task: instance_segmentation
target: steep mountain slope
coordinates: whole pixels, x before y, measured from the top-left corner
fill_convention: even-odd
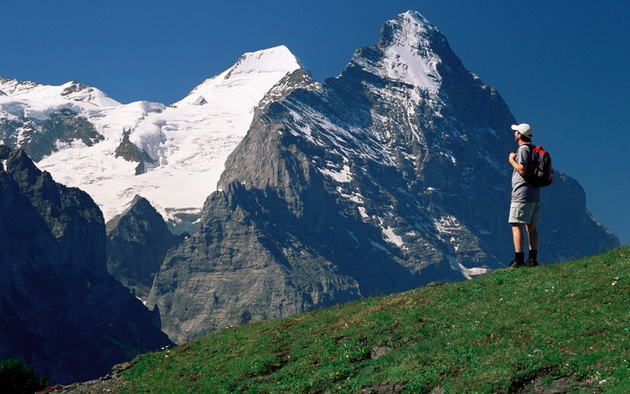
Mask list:
[[[129,360],[139,353],[155,350],[172,342],[156,327],[157,317],[152,314],[105,270],[105,228],[100,210],[87,194],[75,188],[68,188],[53,181],[49,173],[40,171],[22,150],[9,150],[2,147],[0,152],[0,308],[0,359],[18,358],[53,382],[64,383],[93,378],[107,373],[114,364]]]
[[[216,192],[205,201],[200,231],[176,250],[168,254],[151,290],[147,305],[158,307],[168,337],[180,343],[229,325],[284,316],[354,298],[403,290],[438,280],[462,280],[505,265],[513,251],[507,221],[511,170],[505,159],[515,147],[510,125],[516,122],[500,95],[466,70],[438,29],[417,13],[409,11],[385,23],[378,45],[359,49],[341,75],[318,85],[299,70],[281,80],[262,100],[247,135],[228,158]],[[546,191],[545,221],[541,223],[541,260],[551,262],[578,255],[592,254],[618,245],[617,239],[588,215],[579,184],[562,173]]]
[[[106,251],[108,272],[121,283],[132,291],[138,298],[145,300],[153,283],[154,276],[158,271],[168,250],[178,244],[178,238],[170,232],[167,225],[159,214],[146,199],[136,196],[128,209],[107,223],[107,246]]]
[[[109,98],[97,89],[74,83],[57,86],[49,86],[0,78],[0,110],[0,142],[14,147],[21,146],[36,161],[39,167],[51,173],[57,182],[86,190],[101,208],[107,221],[123,211],[136,195],[142,195],[166,218],[174,224],[196,220],[206,197],[215,189],[226,158],[244,136],[251,122],[254,108],[267,91],[285,75],[302,67],[286,47],[281,46],[245,54],[228,70],[200,84],[185,98],[171,106],[143,101],[123,105]]]

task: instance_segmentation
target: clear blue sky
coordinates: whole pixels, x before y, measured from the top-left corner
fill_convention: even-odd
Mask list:
[[[123,0],[109,1],[62,0],[48,1],[20,0],[3,3],[0,30],[0,76],[54,85],[73,80],[99,88],[118,101],[148,100],[169,104],[179,100],[202,81],[228,68],[242,53],[285,44],[319,80],[338,75],[358,47],[376,44],[382,24],[399,13],[411,9],[419,11],[443,32],[466,67],[501,94],[519,122],[530,122],[536,133],[535,142],[543,145],[553,153],[555,167],[577,179],[586,190],[588,207],[595,217],[617,234],[623,243],[630,243],[630,177],[627,173],[630,148],[630,2],[622,0],[592,1],[509,0],[433,0],[419,1],[385,0],[256,1],[250,0],[210,1]]]

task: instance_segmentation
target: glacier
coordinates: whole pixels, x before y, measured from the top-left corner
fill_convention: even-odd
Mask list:
[[[67,143],[57,143],[54,152],[37,162],[38,167],[51,173],[56,182],[86,190],[100,207],[107,221],[124,211],[136,194],[145,197],[167,220],[177,223],[179,213],[194,215],[199,213],[207,196],[215,190],[226,159],[247,132],[256,107],[267,91],[288,73],[303,68],[298,59],[283,45],[272,48],[243,54],[234,65],[222,73],[203,82],[181,100],[168,106],[158,103],[143,101],[122,104],[110,98],[100,90],[73,82],[57,86],[52,86],[0,78],[0,119],[32,118],[44,120],[64,108],[86,118],[104,138],[102,142],[89,146],[78,140]],[[126,132],[133,144],[147,153],[153,160],[144,173],[136,175],[136,163],[115,157],[115,150],[121,143]]]

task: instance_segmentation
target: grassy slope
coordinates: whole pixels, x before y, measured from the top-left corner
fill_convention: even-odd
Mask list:
[[[529,268],[499,270],[471,281],[450,284],[355,302],[286,319],[253,324],[229,329],[168,351],[145,355],[124,375],[130,392],[305,392],[326,391],[356,392],[364,389],[394,390],[404,388],[410,392],[427,392],[439,386],[447,393],[476,392],[508,392],[548,383],[565,375],[578,391],[630,392],[630,246],[601,255],[566,263]]]

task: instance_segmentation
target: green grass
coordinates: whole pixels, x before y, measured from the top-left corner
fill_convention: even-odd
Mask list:
[[[630,246],[601,255],[565,263],[528,268],[498,270],[475,280],[416,290],[393,295],[362,300],[281,320],[258,323],[230,329],[166,351],[141,356],[131,369],[125,371],[126,392],[183,393],[220,392],[272,393],[281,392],[358,392],[362,390],[404,388],[406,392],[428,392],[439,386],[447,393],[478,392],[512,392],[536,385],[551,384],[560,377],[567,377],[572,384],[570,392],[630,392]]]

